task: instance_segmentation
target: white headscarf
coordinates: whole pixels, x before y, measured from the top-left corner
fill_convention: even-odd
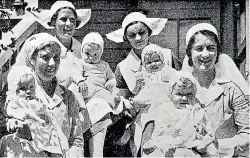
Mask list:
[[[57,43],[59,45],[56,38],[51,35],[47,33],[40,33],[33,35],[26,40],[23,46],[16,59],[16,61],[15,65],[19,65],[31,67],[31,58],[33,54],[36,50],[40,49],[49,44],[53,44]]]
[[[123,39],[125,28],[131,23],[137,21],[141,22],[147,25],[152,31],[151,37],[153,35],[157,35],[164,29],[166,22],[167,24],[167,19],[165,18],[148,18],[143,14],[139,12],[133,12],[129,14],[124,18],[124,19],[122,23],[122,28],[119,29],[110,33],[106,34],[106,35],[108,39],[113,41],[117,43],[125,42],[123,40]]]
[[[197,32],[203,30],[207,30],[213,32],[217,37],[219,36],[217,31],[215,27],[209,23],[200,23],[195,25],[189,29],[186,35],[186,44],[187,46],[192,36]]]
[[[74,5],[71,2],[67,1],[57,1],[52,5],[50,10],[44,10],[40,13],[36,15],[35,16],[42,25],[47,29],[52,29],[55,27],[53,26],[48,25],[48,22],[51,22],[51,19],[54,14],[61,8],[67,7],[71,8],[75,10],[77,14],[77,18],[80,22],[79,26],[75,29],[79,29],[85,25],[89,20],[91,16],[91,9],[76,9]]]
[[[248,85],[246,81],[238,69],[234,62],[228,55],[224,54],[220,54],[218,62],[215,64],[216,74],[216,78],[226,81],[231,81],[237,84],[243,92],[244,94],[248,95],[249,93],[249,89]],[[188,45],[189,42],[192,36],[197,32],[202,30],[206,30],[210,31],[214,33],[218,36],[218,34],[216,28],[212,25],[208,23],[202,23],[195,25],[188,30],[186,37],[186,44]],[[191,73],[193,72],[193,67],[189,66],[188,61],[188,59],[187,54],[184,59],[182,69],[183,71],[187,71]]]

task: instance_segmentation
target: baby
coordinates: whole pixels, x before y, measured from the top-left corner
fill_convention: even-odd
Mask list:
[[[142,70],[137,76],[143,78],[145,82],[145,86],[139,90],[138,94],[134,97],[133,101],[140,104],[152,104],[149,102],[153,100],[155,101],[157,100],[162,102],[166,99],[165,95],[167,95],[168,83],[171,77],[175,74],[176,70],[172,68],[166,63],[165,62],[164,53],[164,49],[154,44],[150,44],[145,47],[142,51],[141,57],[142,65],[143,65]]]
[[[8,82],[9,90],[7,93],[7,101],[5,107],[6,114],[10,117],[23,121],[24,123],[28,125],[31,135],[31,139],[21,135],[22,132],[18,130],[17,135],[21,137],[30,141],[32,146],[37,152],[46,151],[57,154],[63,154],[64,150],[68,150],[68,142],[66,137],[63,133],[54,117],[46,111],[47,107],[43,103],[41,100],[36,97],[36,84],[35,79],[31,71],[28,67],[20,66],[18,67],[13,67],[11,72],[8,76]]]
[[[170,156],[179,157],[195,157],[199,156],[196,152],[202,150],[206,156],[215,156],[217,150],[212,142],[215,140],[214,133],[208,119],[205,111],[195,96],[196,94],[196,87],[194,83],[188,78],[182,76],[189,76],[187,75],[180,75],[183,77],[177,76],[177,80],[171,80],[174,81],[170,90],[169,102],[161,103],[163,104],[153,105],[149,108],[148,113],[143,117],[147,117],[147,120],[154,120],[154,128],[151,132],[151,137],[147,139],[143,138],[145,140],[142,144],[142,155],[145,157],[150,156],[155,156],[159,157],[161,156],[172,157]]]
[[[141,59],[144,70],[143,75],[145,79],[146,83],[151,81],[156,82],[165,82],[169,80],[171,78],[166,78],[170,76],[171,76],[173,70],[166,62],[164,51],[164,49],[154,44],[149,44],[151,45],[148,45],[142,50]]]
[[[114,105],[114,97],[112,93],[114,89],[115,85],[115,77],[108,63],[100,59],[103,53],[104,47],[104,42],[102,37],[99,33],[93,32],[86,35],[82,42],[81,50],[83,60],[81,63],[81,68],[83,68],[83,76],[87,78],[86,79],[85,82],[88,90],[87,94],[83,95],[86,102],[87,102],[92,98],[102,98],[106,100],[113,109]]]

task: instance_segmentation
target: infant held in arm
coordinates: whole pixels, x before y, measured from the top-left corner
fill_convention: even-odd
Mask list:
[[[193,149],[201,151],[210,156],[216,156],[217,150],[212,142],[215,140],[215,134],[213,131],[206,113],[202,106],[198,100],[195,96],[196,92],[195,84],[189,78],[183,77],[178,78],[174,82],[170,82],[170,85],[172,85],[169,90],[169,101],[165,100],[164,102],[154,101],[149,108],[147,112],[141,120],[154,120],[155,126],[151,134],[151,138],[143,144],[143,154],[146,156],[188,156],[192,157],[197,156]]]
[[[9,82],[9,90],[7,93],[7,99],[5,107],[6,114],[10,117],[23,121],[24,123],[28,125],[32,139],[27,137],[28,133],[24,135],[17,128],[17,133],[19,137],[29,140],[34,148],[37,152],[46,151],[53,153],[63,154],[61,147],[66,145],[67,147],[68,142],[66,137],[63,133],[57,121],[49,111],[47,106],[40,99],[36,97],[36,82],[32,72],[28,70],[30,69],[24,68],[24,72],[20,72],[18,75],[13,78],[13,73],[17,70],[15,67],[12,74],[9,75],[8,84]]]

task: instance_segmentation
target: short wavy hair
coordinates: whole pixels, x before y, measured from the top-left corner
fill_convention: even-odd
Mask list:
[[[195,39],[196,35],[200,34],[214,38],[216,43],[217,43],[217,55],[215,64],[216,63],[217,63],[219,59],[219,57],[221,53],[221,45],[217,35],[211,31],[207,30],[202,30],[197,32],[190,38],[190,39],[187,46],[186,51],[186,53],[188,57],[188,62],[189,66],[193,66],[192,55],[191,51],[192,47],[195,42]]]
[[[59,9],[53,14],[53,16],[51,18],[50,22],[48,22],[48,25],[51,26],[55,26],[55,23],[58,17],[59,12],[63,9],[68,9],[72,10],[75,17],[76,17],[76,27],[78,27],[80,23],[80,20],[78,19],[77,18],[78,17],[76,12],[73,8],[69,7],[63,7]]]

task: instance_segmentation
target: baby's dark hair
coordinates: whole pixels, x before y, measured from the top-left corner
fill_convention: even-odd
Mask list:
[[[161,59],[160,55],[155,51],[153,51],[153,50],[148,52],[144,55],[144,59],[143,60],[145,64],[145,60],[146,61],[154,56],[156,56],[160,58]],[[164,61],[161,62],[164,63]]]
[[[196,93],[196,87],[195,83],[192,82],[191,79],[190,79],[186,77],[182,77],[180,78],[174,82],[174,83],[172,86],[171,94],[175,88],[180,88],[184,90],[186,90],[190,88],[191,90],[192,88],[195,95]]]
[[[50,22],[48,22],[48,25],[51,26],[55,26],[55,23],[58,16],[60,10],[61,11],[63,9],[69,9],[73,11],[75,18],[76,16],[76,26],[77,28],[80,24],[80,20],[78,19],[77,18],[78,17],[76,12],[73,8],[69,7],[63,7],[59,9],[53,14],[53,16],[51,18]]]
[[[159,55],[156,51],[152,50],[151,50],[147,52],[144,57],[144,60],[149,58],[153,56],[153,55],[157,55],[159,58]]]
[[[207,36],[212,37],[214,38],[216,43],[217,43],[217,55],[215,64],[216,63],[218,62],[221,51],[221,45],[220,43],[217,35],[211,31],[207,30],[202,30],[197,32],[190,38],[190,39],[187,46],[186,51],[186,53],[188,57],[188,62],[189,66],[193,66],[192,55],[191,50],[194,43],[195,43],[195,39],[196,35],[201,34]]]
[[[149,36],[152,34],[152,30],[144,23],[139,21],[135,21],[129,24],[125,27],[124,32],[123,40],[126,41],[127,41],[127,39],[126,35],[128,27],[130,27],[132,25],[136,24],[140,22],[141,23],[147,28]]]

